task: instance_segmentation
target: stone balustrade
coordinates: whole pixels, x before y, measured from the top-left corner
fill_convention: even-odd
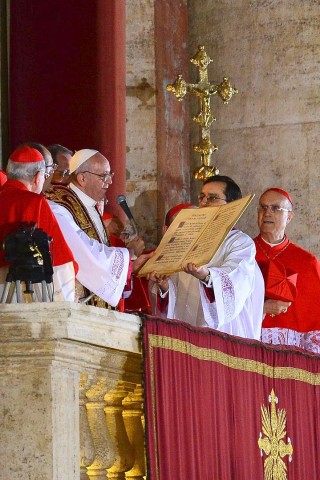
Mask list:
[[[9,304],[0,306],[0,389],[1,393],[0,448],[0,469],[3,480],[29,479],[34,480],[104,480],[108,479],[125,480],[142,480],[145,474],[143,400],[141,381],[141,353],[139,343],[140,318],[136,316],[66,302],[56,303]]]

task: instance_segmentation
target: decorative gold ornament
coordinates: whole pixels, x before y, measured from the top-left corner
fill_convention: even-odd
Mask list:
[[[271,404],[271,409],[263,405],[261,406],[262,430],[266,437],[262,437],[262,433],[260,431],[260,437],[258,440],[258,444],[262,457],[264,452],[267,457],[264,462],[264,470],[265,480],[287,480],[287,468],[282,458],[288,455],[290,463],[292,460],[293,448],[289,436],[287,445],[283,440],[286,435],[286,411],[283,409],[276,411],[276,405],[278,401],[273,388],[268,398],[268,399]]]
[[[237,89],[232,87],[227,77],[224,77],[222,82],[218,85],[209,82],[207,69],[209,64],[213,61],[206,53],[203,46],[199,46],[198,52],[190,61],[199,68],[200,81],[196,84],[189,84],[183,79],[182,75],[178,75],[176,81],[172,84],[167,85],[167,91],[173,92],[178,101],[182,101],[186,94],[189,93],[200,98],[200,110],[199,114],[193,117],[193,121],[199,124],[201,129],[201,139],[200,144],[194,145],[193,150],[201,154],[201,165],[193,171],[194,179],[200,180],[204,180],[209,177],[218,174],[219,170],[215,167],[210,165],[212,153],[219,148],[210,141],[210,125],[217,119],[212,115],[211,108],[211,96],[217,94],[222,99],[224,104],[228,104],[233,95],[239,92]]]

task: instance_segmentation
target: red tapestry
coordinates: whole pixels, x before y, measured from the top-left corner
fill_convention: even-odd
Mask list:
[[[312,480],[319,480],[320,474],[320,357],[294,348],[270,346],[257,341],[247,340],[203,328],[196,328],[184,323],[147,316],[142,322],[142,333],[144,356],[144,376],[148,480]]]

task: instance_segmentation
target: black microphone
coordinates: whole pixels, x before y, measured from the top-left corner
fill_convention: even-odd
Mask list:
[[[118,195],[116,200],[118,204],[122,209],[126,215],[133,227],[135,231],[136,235],[138,235],[138,228],[131,211],[128,205],[127,206],[126,197],[123,195]]]

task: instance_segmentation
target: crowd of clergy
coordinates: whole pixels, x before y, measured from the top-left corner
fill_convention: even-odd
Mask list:
[[[19,146],[10,155],[5,172],[0,169],[0,245],[0,303],[21,302],[21,294],[17,290],[17,279],[24,285],[23,271],[8,255],[5,241],[18,231],[17,239],[29,225],[47,235],[50,254],[52,274],[51,301],[73,301],[102,308],[110,308],[128,312],[141,312],[188,323],[197,328],[211,328],[232,335],[278,345],[288,345],[320,354],[320,318],[317,308],[317,299],[320,293],[320,263],[316,256],[290,241],[286,233],[286,227],[293,218],[294,201],[286,189],[270,186],[260,195],[257,211],[259,235],[253,239],[235,226],[231,229],[216,253],[206,265],[200,265],[190,262],[183,264],[180,271],[167,276],[154,271],[143,277],[137,275],[142,266],[154,255],[154,251],[146,252],[144,241],[135,231],[106,209],[107,192],[114,176],[108,159],[100,152],[89,147],[73,153],[70,149],[58,144],[47,146],[30,142]],[[204,180],[199,193],[198,205],[186,204],[175,205],[165,216],[164,233],[180,211],[189,208],[219,207],[242,198],[241,190],[234,180],[226,176],[216,175]],[[31,301],[41,301],[41,287],[33,280]],[[30,301],[30,284],[22,296],[23,301]],[[29,250],[40,252],[42,248],[33,245]]]

